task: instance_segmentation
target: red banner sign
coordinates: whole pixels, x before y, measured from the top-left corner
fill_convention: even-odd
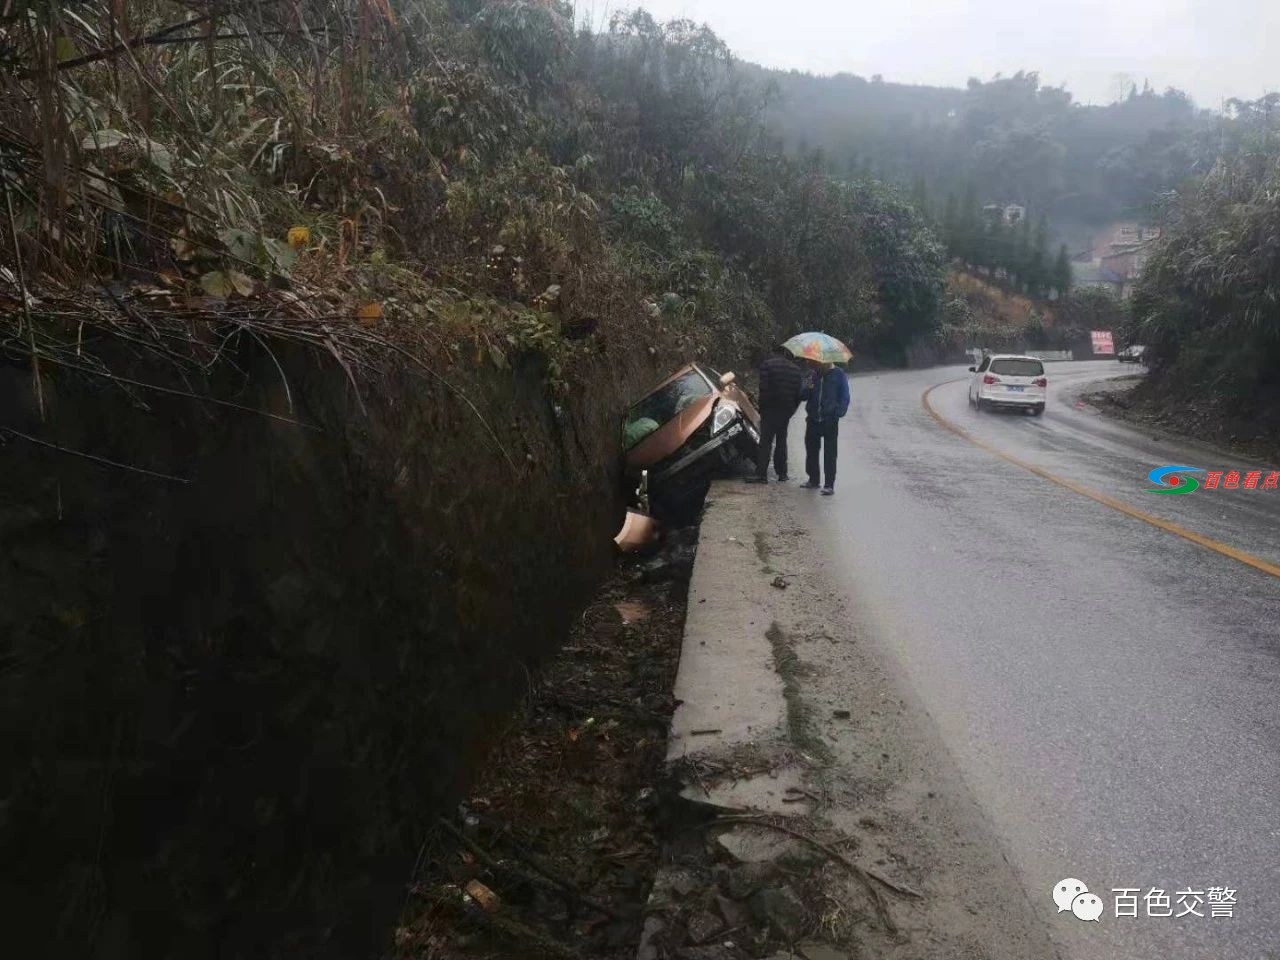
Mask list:
[[[1113,336],[1111,331],[1091,331],[1092,350],[1095,355],[1115,355]]]

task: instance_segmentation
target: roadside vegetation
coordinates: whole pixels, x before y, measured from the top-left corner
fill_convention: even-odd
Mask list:
[[[511,351],[542,351],[558,376],[573,341],[613,325],[698,345],[714,341],[717,355],[733,358],[800,328],[823,328],[890,361],[939,322],[943,250],[916,208],[893,189],[872,179],[836,180],[814,164],[786,157],[764,133],[769,91],[740,69],[721,39],[685,20],[660,25],[645,13],[617,14],[604,34],[575,31],[570,5],[549,0],[277,0],[20,2],[6,6],[0,54],[6,65],[0,123],[8,227],[0,244],[7,327],[47,312],[100,320],[102,295],[144,290],[198,298],[204,311],[264,298],[289,311],[295,294],[325,300],[323,316],[389,332],[408,325],[438,334],[441,346],[472,338],[482,359],[501,365]],[[24,337],[27,353],[41,353],[39,338]]]
[[[1237,133],[1223,141],[1221,154],[1209,172],[1167,196],[1163,211],[1165,234],[1136,285],[1123,341],[1143,344],[1150,374],[1133,399],[1146,414],[1159,407],[1196,433],[1229,441],[1263,441],[1274,452],[1280,432],[1280,177],[1280,127],[1275,116],[1280,97],[1271,96],[1254,103],[1238,105]]]

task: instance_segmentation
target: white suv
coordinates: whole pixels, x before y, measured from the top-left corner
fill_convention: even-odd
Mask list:
[[[1038,416],[1044,412],[1048,385],[1041,359],[1029,356],[996,354],[984,357],[979,366],[968,368],[973,375],[968,390],[969,403],[981,410],[991,407],[1019,408]]]

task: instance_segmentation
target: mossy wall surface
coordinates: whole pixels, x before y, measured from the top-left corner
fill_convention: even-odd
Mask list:
[[[618,423],[624,404],[654,380],[653,358],[601,344],[578,361],[567,398],[552,398],[536,357],[513,358],[509,368],[446,366],[443,381],[406,362],[387,362],[356,388],[334,358],[308,347],[248,342],[202,379],[132,352],[106,357],[113,374],[180,392],[170,394],[45,365],[41,372],[42,416],[29,362],[0,362],[0,426],[63,449],[0,432],[0,861],[0,908],[15,955],[120,958],[376,957],[385,946],[428,827],[457,798],[495,723],[519,696],[530,666],[564,638],[569,620],[612,565],[612,535],[619,520]],[[193,399],[184,392],[213,396],[306,425]],[[84,458],[71,450],[185,480],[163,479]]]

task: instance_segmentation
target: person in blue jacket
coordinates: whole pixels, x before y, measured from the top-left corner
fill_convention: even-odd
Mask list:
[[[846,373],[835,365],[812,363],[813,368],[800,394],[806,402],[807,421],[805,438],[807,483],[802,484],[802,488],[815,489],[819,487],[819,455],[821,451],[825,481],[822,485],[822,495],[833,495],[836,474],[838,422],[846,415],[850,402],[849,384]]]

